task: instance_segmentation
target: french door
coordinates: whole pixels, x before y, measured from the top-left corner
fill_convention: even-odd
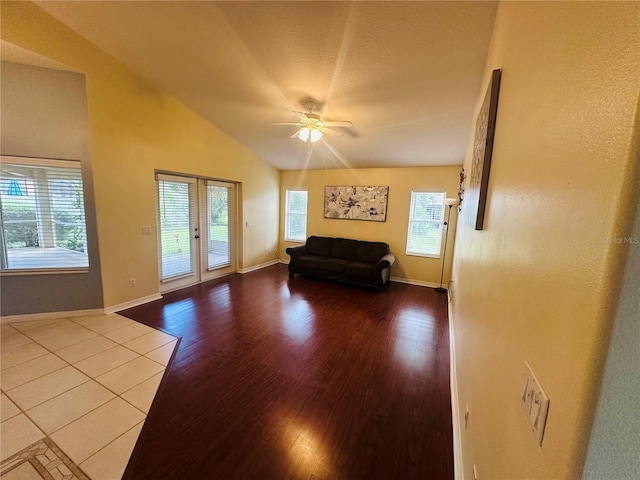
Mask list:
[[[236,187],[233,183],[173,175],[157,174],[157,191],[158,215],[160,292],[172,290],[236,271],[235,250]]]

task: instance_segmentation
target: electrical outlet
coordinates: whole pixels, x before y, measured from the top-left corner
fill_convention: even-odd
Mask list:
[[[131,287],[135,287],[137,285],[136,280],[135,278],[130,278],[129,282],[129,286]]]

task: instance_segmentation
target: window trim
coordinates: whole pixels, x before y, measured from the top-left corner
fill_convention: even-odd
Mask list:
[[[285,212],[284,235],[284,240],[289,242],[298,243],[305,243],[307,234],[308,210],[308,190],[304,188],[293,187],[291,188],[286,188],[285,193]],[[289,211],[289,192],[305,192],[307,201],[307,206],[306,210],[304,214],[305,220],[305,234],[303,239],[293,238],[289,237],[289,215],[292,215]],[[295,213],[295,215],[301,215],[303,214]]]
[[[405,251],[406,255],[428,258],[433,258],[437,259],[441,258],[443,245],[443,223],[445,220],[445,206],[444,201],[446,198],[446,190],[435,188],[420,188],[411,190],[409,215],[407,227],[407,237]],[[412,226],[414,222],[413,218],[415,209],[415,200],[416,194],[425,193],[442,194],[442,208],[440,220],[431,220],[421,221],[420,223],[438,224],[439,226],[440,237],[438,253],[436,254],[410,251],[410,245]],[[429,204],[433,206],[437,204]]]

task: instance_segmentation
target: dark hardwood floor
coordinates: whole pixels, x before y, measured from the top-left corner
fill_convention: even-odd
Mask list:
[[[125,473],[126,479],[453,479],[453,466],[447,308],[444,296],[429,288],[393,283],[382,293],[298,277],[289,280],[285,265],[276,265],[246,274],[237,274],[164,295],[163,299],[119,313],[182,338],[153,405]]]

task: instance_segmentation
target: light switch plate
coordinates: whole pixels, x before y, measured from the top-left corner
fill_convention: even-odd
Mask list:
[[[524,362],[526,367],[523,377],[523,383],[521,391],[520,399],[530,424],[539,444],[541,445],[544,433],[550,401],[548,395],[546,394],[528,362]]]

